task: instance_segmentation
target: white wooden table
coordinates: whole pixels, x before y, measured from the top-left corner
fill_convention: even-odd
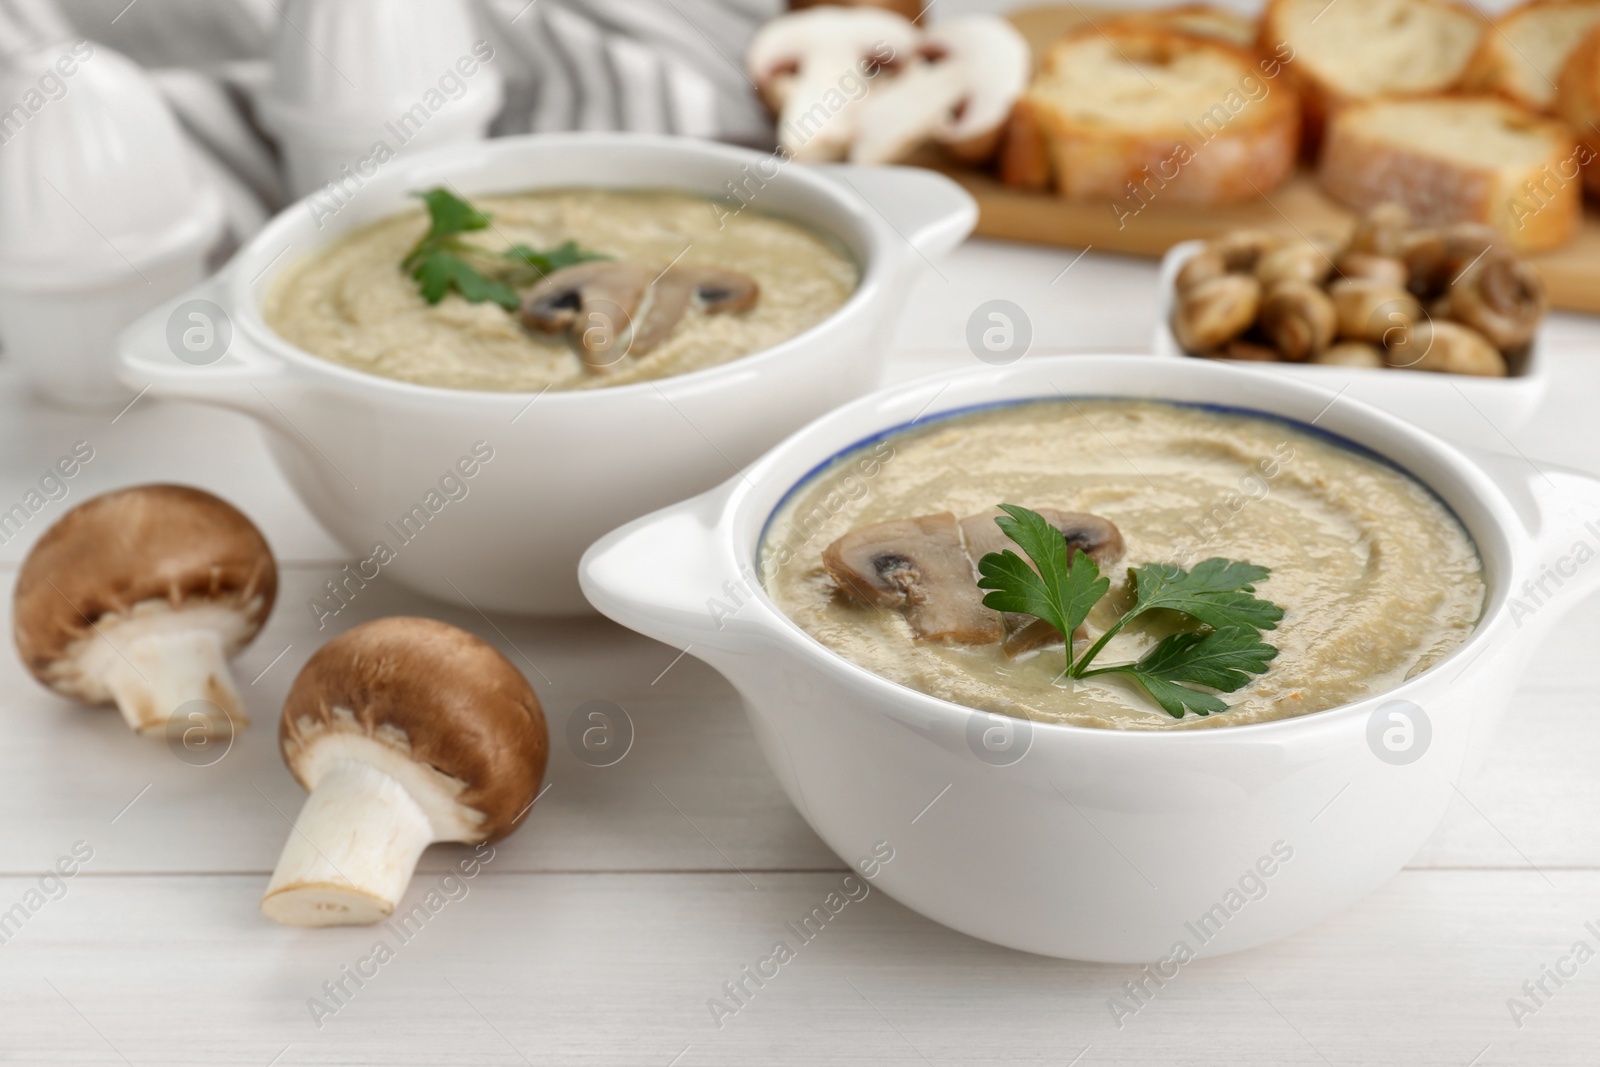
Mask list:
[[[215,410],[141,400],[116,420],[51,411],[29,398],[8,363],[0,371],[0,510],[21,499],[56,458],[86,439],[96,456],[0,555],[6,595],[27,547],[70,503],[115,486],[161,479],[198,484],[231,498],[262,526],[283,562],[283,586],[274,618],[236,666],[255,724],[217,764],[193,767],[160,743],[134,737],[110,709],[78,709],[35,686],[11,654],[0,659],[0,916],[20,902],[27,917],[0,932],[0,1063],[95,1065],[526,1064],[978,1064],[1594,1064],[1600,1061],[1600,959],[1587,962],[1517,1027],[1506,1002],[1581,939],[1599,951],[1600,853],[1600,694],[1593,681],[1600,599],[1577,605],[1565,630],[1534,656],[1490,765],[1467,779],[1443,826],[1413,865],[1355,910],[1268,948],[1191,965],[1120,1028],[1107,1005],[1135,968],[1062,962],[996,948],[934,925],[876,892],[848,909],[719,1028],[707,1004],[836,884],[845,869],[789,807],[758,754],[731,688],[699,661],[600,621],[547,623],[484,618],[379,584],[338,617],[340,627],[393,612],[430,613],[482,634],[529,674],[551,723],[550,789],[515,836],[406,943],[374,929],[293,930],[260,916],[257,900],[303,795],[276,755],[276,715],[290,681],[319,642],[306,598],[349,557],[305,512],[270,465],[249,422]],[[900,327],[895,377],[972,364],[963,339],[967,315],[982,301],[1003,296],[1030,310],[1037,351],[1141,350],[1151,330],[1155,271],[1149,263],[1091,254],[1061,275],[1076,254],[976,242],[921,281]],[[1487,425],[1478,443],[1600,471],[1600,323],[1558,316],[1549,330],[1557,387],[1533,428],[1512,442]],[[568,715],[591,698],[619,703],[637,727],[632,751],[608,769],[581,763],[563,740]],[[424,858],[406,906],[421,900],[469,850],[436,846]],[[395,951],[362,986],[346,976],[383,936]],[[77,845],[93,855],[70,880],[41,882],[41,874]]]

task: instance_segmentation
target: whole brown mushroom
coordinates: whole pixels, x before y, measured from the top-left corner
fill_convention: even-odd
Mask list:
[[[230,504],[201,489],[165,484],[131,487],[92,498],[68,511],[33,547],[18,573],[13,602],[14,639],[24,664],[40,683],[90,705],[114,702],[131,728],[147,734],[165,731],[181,708],[180,724],[209,736],[226,733],[249,722],[226,663],[255,637],[272,609],[277,589],[277,568],[268,544],[251,521]]]
[[[390,915],[406,889],[422,851],[433,841],[476,843],[498,841],[516,829],[537,798],[548,755],[548,731],[537,696],[520,673],[498,651],[472,634],[430,618],[390,617],[365,623],[329,641],[312,656],[291,686],[278,733],[283,760],[310,794],[290,833],[260,907],[269,918],[293,926],[370,924]]]

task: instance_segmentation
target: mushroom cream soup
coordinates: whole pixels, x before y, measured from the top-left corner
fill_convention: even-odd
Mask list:
[[[644,353],[620,352],[637,341],[650,297],[634,315],[633,340],[600,368],[588,367],[571,338],[530,332],[516,314],[491,301],[472,304],[454,292],[430,306],[401,263],[428,229],[428,214],[421,209],[392,216],[347,235],[284,272],[265,301],[264,318],[281,337],[322,358],[369,373],[424,385],[477,390],[530,391],[591,388],[666,377],[721,364],[776,345],[824,320],[845,303],[858,285],[858,267],[834,242],[797,224],[750,210],[734,213],[716,210],[706,198],[667,191],[548,190],[472,199],[472,205],[490,215],[490,226],[469,234],[473,246],[495,254],[517,244],[548,251],[570,241],[614,264],[644,268],[644,279],[659,279],[670,266],[680,274],[699,268],[737,272],[754,280],[759,294],[751,306],[726,311],[692,303],[670,324],[670,333]]]
[[[1129,729],[1205,727],[1270,721],[1330,708],[1383,692],[1438,661],[1465,640],[1479,618],[1486,592],[1476,548],[1454,515],[1418,481],[1379,460],[1277,419],[1155,402],[1106,399],[1028,402],[957,415],[871,443],[842,456],[797,488],[772,517],[761,548],[764,588],[783,611],[826,647],[883,677],[961,705],[1049,722]],[[944,580],[976,582],[977,537],[993,538],[988,517],[1001,502],[1040,511],[1075,544],[1056,517],[1104,526],[1111,591],[1093,607],[1073,647],[1080,653],[1134,603],[1128,568],[1163,562],[1187,568],[1214,556],[1271,568],[1253,594],[1282,608],[1283,619],[1261,637],[1279,650],[1264,671],[1224,698],[1230,710],[1175,720],[1123,675],[1064,679],[1065,653],[1053,629],[1054,645],[1011,648],[1015,616],[1006,616],[1007,639],[963,644],[916,638],[905,611],[870,605],[848,595],[823,564],[823,553],[850,532],[893,520],[971,518],[960,526],[961,563]],[[1134,619],[1096,656],[1095,667],[1136,661],[1165,636],[1197,624],[1173,612],[1153,611]],[[878,567],[906,567],[906,558],[879,556]]]

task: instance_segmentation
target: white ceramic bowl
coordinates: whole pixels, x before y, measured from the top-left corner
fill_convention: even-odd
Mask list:
[[[705,142],[619,133],[508,138],[399,158],[371,178],[331,219],[304,200],[280,214],[215,278],[136,323],[120,340],[121,377],[133,389],[236,408],[262,421],[272,455],[310,509],[352,552],[351,576],[337,581],[351,592],[380,572],[431,595],[488,609],[538,614],[588,612],[576,579],[577,559],[593,539],[624,521],[716,484],[812,417],[877,385],[897,314],[915,270],[965,239],[977,217],[973,200],[950,180],[920,169],[778,166],[767,155]],[[721,197],[738,187],[753,209],[788,217],[837,238],[861,265],[861,283],[846,304],[826,321],[780,344],[730,363],[670,378],[593,390],[510,393],[434,388],[373,376],[317,358],[276,336],[263,321],[259,306],[280,270],[352,229],[416,204],[409,193],[447,182],[466,196],[544,187],[657,187]],[[232,330],[226,354],[203,366],[180,360],[169,342],[169,320],[196,299],[213,302]],[[481,440],[494,456],[465,480],[454,470]],[[439,487],[446,476],[466,487],[457,501]],[[380,541],[394,552],[391,562],[369,564]],[[401,540],[396,523],[426,508],[405,530]]]
[[[1522,374],[1496,379],[1392,368],[1372,369],[1289,363],[1258,364],[1262,371],[1304,381],[1333,393],[1343,390],[1346,396],[1369,403],[1424,429],[1460,443],[1497,445],[1527,424],[1548,389],[1549,379],[1540,339],[1536,339]],[[1181,348],[1170,328],[1177,274],[1185,262],[1205,246],[1203,241],[1188,241],[1170,248],[1161,263],[1159,311],[1152,348],[1157,356],[1194,359]]]
[[[688,650],[723,672],[740,692],[764,756],[795,806],[838,856],[853,864],[887,841],[895,858],[877,868],[875,884],[911,908],[958,930],[1010,947],[1077,959],[1160,964],[1180,941],[1197,954],[1232,951],[1291,933],[1354,904],[1401,868],[1432,833],[1450,802],[1475,729],[1505,707],[1526,651],[1563,608],[1600,584],[1600,562],[1573,563],[1573,544],[1600,542],[1600,529],[1582,523],[1600,512],[1600,481],[1487,454],[1475,457],[1368,406],[1284,376],[1205,362],[1121,356],[1047,358],[889,388],[825,416],[776,447],[738,479],[612,532],[586,554],[581,569],[585,592],[603,613],[651,637]],[[790,490],[831,458],[878,434],[970,407],[1062,395],[1154,398],[1231,405],[1310,423],[1385,455],[1431,486],[1464,522],[1482,552],[1489,591],[1484,620],[1462,647],[1400,687],[1360,702],[1290,720],[1188,731],[1131,732],[1020,722],[970,710],[885,680],[824,648],[778,610],[754,581],[758,544],[769,518]],[[1546,564],[1571,574],[1541,608],[1522,587]],[[1003,767],[979,755],[995,748],[990,729],[1018,730],[1021,758]]]

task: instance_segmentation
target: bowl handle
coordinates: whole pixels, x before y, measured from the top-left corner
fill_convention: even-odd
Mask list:
[[[1516,629],[1540,636],[1586,596],[1600,589],[1600,479],[1582,472],[1521,457],[1465,449],[1507,495],[1525,526],[1530,541],[1523,560],[1519,560],[1510,594],[1509,613]]]
[[[748,649],[749,638],[764,631],[756,620],[766,614],[758,599],[759,579],[751,563],[742,564],[721,544],[725,538],[717,528],[730,488],[726,485],[626,524],[601,538],[586,551],[578,567],[581,589],[596,609],[618,623],[652,638],[696,653]]]
[[[284,367],[282,361],[266,353],[244,337],[225,309],[231,271],[225,270],[173,300],[166,301],[132,323],[117,337],[118,379],[136,391],[147,390],[156,397],[194,400],[234,408],[258,417],[271,417],[273,405],[260,387],[281,377]],[[207,346],[223,347],[214,357],[207,352]],[[179,348],[194,354],[192,358],[179,358]]]
[[[922,257],[932,258],[944,255],[959,246],[971,233],[978,219],[978,204],[967,191],[948,177],[921,167],[831,164],[817,167],[821,174],[844,185],[862,198],[880,219]]]

